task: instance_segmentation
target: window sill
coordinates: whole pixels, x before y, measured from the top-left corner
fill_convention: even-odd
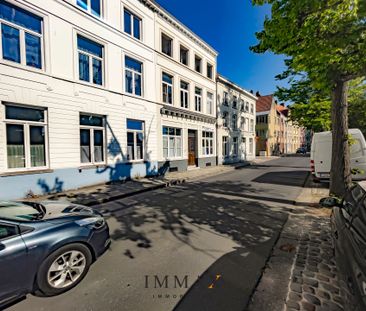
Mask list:
[[[0,177],[5,177],[12,176],[23,175],[40,174],[47,173],[51,173],[55,170],[49,169],[40,169],[38,170],[34,170],[16,171],[11,171],[3,173],[0,174]]]

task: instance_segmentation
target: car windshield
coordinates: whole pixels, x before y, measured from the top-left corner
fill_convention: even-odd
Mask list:
[[[37,208],[30,205],[18,202],[17,202],[0,201],[0,218],[5,218],[14,220],[19,221],[28,221],[37,220],[43,218],[44,214],[44,212],[40,209],[38,210]]]

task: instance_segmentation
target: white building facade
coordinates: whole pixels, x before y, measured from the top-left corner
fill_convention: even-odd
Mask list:
[[[226,164],[247,161],[255,160],[256,140],[255,134],[256,122],[256,103],[257,97],[220,75],[217,77],[217,137],[218,159],[218,164]]]
[[[1,43],[0,53],[0,198],[5,199],[20,198],[30,194],[41,194],[77,188],[83,186],[132,177],[158,174],[158,144],[158,128],[160,108],[156,101],[157,95],[155,84],[156,69],[155,56],[155,12],[143,3],[133,0],[90,0],[46,1],[38,0],[26,1],[0,0]]]
[[[158,127],[159,145],[158,151],[159,167],[160,171],[182,171],[192,168],[197,168],[216,165],[216,85],[215,81],[217,52],[172,16],[160,7],[155,7],[156,14],[155,33],[156,67],[155,78],[158,95],[157,100],[160,105],[160,123]]]

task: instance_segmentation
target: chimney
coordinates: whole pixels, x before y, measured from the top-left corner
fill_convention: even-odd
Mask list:
[[[260,93],[259,92],[258,90],[256,93],[256,97],[261,97]]]
[[[278,102],[279,101],[275,100],[275,104],[278,104]]]
[[[254,94],[253,90],[250,90],[250,93],[253,94]]]
[[[279,104],[283,107],[285,107],[285,104],[283,103]]]

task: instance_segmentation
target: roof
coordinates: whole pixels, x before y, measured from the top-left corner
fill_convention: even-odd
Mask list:
[[[287,107],[280,105],[276,104],[276,110],[280,113],[281,113],[286,116],[288,116],[289,109]]]
[[[271,110],[271,108],[273,101],[274,97],[272,93],[271,95],[262,96],[258,97],[258,99],[256,103],[256,112],[262,112]]]
[[[225,84],[232,88],[233,88],[242,93],[243,93],[249,97],[255,100],[259,99],[253,94],[241,87],[237,84],[233,82],[227,78],[220,74],[218,74],[217,77],[217,82],[220,82]]]

